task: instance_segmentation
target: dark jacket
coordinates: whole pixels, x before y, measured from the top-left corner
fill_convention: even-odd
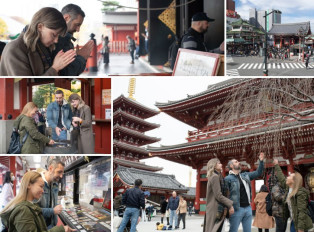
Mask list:
[[[77,76],[81,74],[85,69],[86,65],[86,60],[82,57],[83,56],[77,55],[74,61],[71,63],[66,67],[59,72],[60,76]],[[73,36],[69,33],[68,33],[63,37],[59,36],[58,41],[58,42],[54,51],[53,52],[53,60],[57,54],[60,50],[63,50],[65,52],[69,50],[74,49],[74,46],[71,40]]]
[[[167,210],[169,209],[172,210],[177,210],[177,209],[179,205],[179,198],[177,195],[176,198],[174,198],[171,196],[168,201]]]
[[[181,48],[194,50],[201,51],[205,52],[208,51],[204,42],[204,34],[196,31],[192,28],[189,28],[187,33],[182,37],[181,46]]]
[[[145,209],[145,199],[144,192],[137,187],[133,187],[135,188],[127,189],[126,191],[123,195],[122,200],[122,204],[125,205],[130,208],[136,208],[140,209],[142,206],[142,209]]]
[[[37,128],[36,124],[33,118],[20,114],[16,119],[14,123],[14,128],[18,128],[20,135],[20,137],[21,143],[24,136],[28,131],[28,135],[26,140],[21,150],[22,155],[23,154],[38,154],[43,152],[40,149],[40,143],[44,144],[49,143],[50,139],[39,132]]]
[[[301,187],[298,191],[295,196],[291,197],[291,206],[293,213],[293,219],[296,231],[300,230],[304,230],[305,231],[310,229],[313,228],[312,220],[308,214],[308,213],[309,191],[303,187]],[[275,167],[276,174],[281,187],[286,190],[285,191],[286,193],[285,200],[287,196],[289,191],[289,187],[286,183],[286,179],[278,163]]]
[[[165,213],[167,209],[167,207],[168,203],[165,199],[161,201],[160,206],[161,204],[161,209],[160,210],[162,214],[166,214]]]
[[[47,232],[45,231],[54,232],[64,232],[64,226],[58,226],[48,230],[40,207],[27,201],[23,201],[16,205],[16,207],[11,211],[6,212],[1,215],[1,219],[3,224],[8,228],[8,232]]]
[[[229,192],[229,199],[233,201],[233,206],[235,211],[240,209],[240,184],[237,176],[233,174],[229,174],[225,179],[225,183],[227,188]],[[262,175],[264,168],[264,162],[260,160],[259,165],[257,170],[252,172],[246,172],[238,174],[242,177],[242,178],[249,186],[250,194],[250,198],[252,201],[252,197],[251,182],[252,180],[256,179]]]
[[[58,219],[57,215],[54,214],[54,207],[58,205],[58,194],[59,190],[58,185],[57,183],[52,183],[51,188],[51,190],[49,185],[45,180],[44,191],[44,192],[38,204],[41,207],[43,216],[44,216],[47,227],[50,228],[57,225]],[[42,176],[45,174],[41,172]],[[51,203],[53,205],[50,205],[50,201]]]
[[[272,216],[276,217],[280,217],[286,220],[289,217],[287,206],[285,203],[285,191],[278,185],[280,184],[276,184],[276,185],[272,187],[271,193],[272,205]]]
[[[122,195],[117,195],[114,199],[113,209],[114,208],[116,210],[118,210],[122,203]]]

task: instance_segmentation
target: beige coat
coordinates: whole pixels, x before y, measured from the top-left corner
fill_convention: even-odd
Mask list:
[[[80,117],[83,121],[80,127],[80,134],[78,137],[78,153],[81,154],[91,154],[95,153],[94,148],[94,137],[92,127],[92,117],[90,107],[84,104],[80,110]]]
[[[254,200],[254,201],[256,205],[256,213],[253,225],[254,226],[258,228],[267,229],[274,228],[274,218],[268,215],[266,211],[266,203],[265,199],[268,193],[266,192],[261,192],[257,194]]]
[[[184,199],[182,202],[180,199],[179,204],[177,210],[176,209],[177,214],[180,214],[187,213],[187,203]]]
[[[218,208],[218,202],[222,203],[223,204],[229,208],[230,208],[234,202],[224,196],[221,192],[221,189],[219,177],[216,173],[212,173],[214,174],[212,176],[208,178],[206,197],[206,213],[203,232],[216,232],[219,228],[225,218],[223,217],[220,221],[216,223],[216,215]]]
[[[8,43],[5,47],[3,51],[1,60],[0,65],[0,76],[58,76],[56,70],[51,67],[44,73],[44,65],[39,53],[37,51],[33,52],[28,50],[23,40],[24,33],[21,34],[17,39],[13,41]]]

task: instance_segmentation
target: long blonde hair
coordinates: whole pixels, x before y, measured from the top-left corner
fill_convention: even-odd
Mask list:
[[[214,159],[209,160],[207,164],[207,178],[211,177],[214,171],[217,164],[218,163],[221,161],[217,158],[212,158]]]
[[[41,174],[35,171],[30,171],[26,173],[25,174],[21,181],[21,185],[19,191],[19,192],[16,197],[11,200],[1,212],[1,214],[5,213],[5,212],[13,210],[17,204],[23,201],[25,201],[27,200],[28,188],[29,184],[34,184],[39,179],[37,178],[41,178]]]
[[[294,182],[292,188],[292,192],[288,195],[287,200],[288,201],[290,201],[291,197],[295,196],[298,191],[303,185],[303,178],[301,174],[297,172],[293,173],[295,174],[293,178]]]
[[[24,107],[21,113],[22,114],[26,115],[26,117],[28,113],[35,108],[38,108],[36,104],[33,102],[28,102]]]
[[[27,48],[33,52],[37,51],[36,50],[36,45],[40,37],[40,33],[38,31],[38,26],[40,23],[42,24],[49,29],[58,30],[60,35],[64,36],[67,30],[67,26],[62,14],[57,9],[50,7],[45,7],[36,12],[31,21],[23,37],[24,42]],[[53,45],[49,48],[54,49],[54,45]]]

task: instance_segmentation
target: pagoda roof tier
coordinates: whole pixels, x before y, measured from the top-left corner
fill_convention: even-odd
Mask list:
[[[161,103],[157,102],[155,104],[161,111],[193,127],[200,129],[205,127],[209,116],[209,112],[215,109],[217,105],[222,104],[228,94],[233,87],[247,81],[251,81],[253,79],[245,78],[234,78],[208,86],[207,90],[193,95],[188,95],[187,98],[175,101],[169,101],[165,103]]]
[[[127,143],[121,142],[115,139],[113,141],[113,145],[114,147],[118,147],[120,148],[128,151],[135,152],[138,154],[143,155],[148,155],[148,151],[144,148],[133,145]]]
[[[142,188],[147,189],[170,190],[170,191],[185,192],[185,193],[189,191],[189,188],[184,186],[184,185],[177,181],[174,175],[172,175],[157,173],[149,171],[141,170],[133,168],[127,168],[119,166],[116,170],[114,176],[115,179],[117,175],[118,176],[122,183],[127,186],[130,187],[134,185],[134,181],[137,179],[141,179],[143,181]],[[114,187],[121,187],[119,186],[115,186],[117,183],[114,181]]]
[[[144,134],[128,128],[121,126],[118,124],[116,124],[113,128],[113,135],[114,139],[117,139],[118,136],[122,142],[124,138],[122,137],[127,136],[128,136],[133,139],[132,140],[136,145],[141,146],[142,146],[160,141],[161,140],[160,138],[148,136]],[[120,132],[119,136],[117,133],[119,133]],[[135,142],[136,141],[138,142]]]
[[[160,124],[157,124],[149,122],[146,121],[127,112],[123,111],[120,109],[119,109],[115,111],[113,115],[114,124],[114,126],[117,121],[121,124],[119,118],[119,117],[125,119],[126,119],[132,122],[136,122],[136,123],[141,126],[137,129],[141,132],[144,132],[155,129],[160,127]],[[125,121],[127,120],[122,120]]]
[[[113,163],[118,164],[120,166],[130,168],[134,168],[142,170],[150,171],[154,172],[163,170],[163,168],[161,167],[159,167],[147,165],[145,163],[141,162],[134,161],[128,160],[126,160],[115,158],[113,159]]]
[[[268,33],[270,35],[297,35],[300,33],[299,30],[302,29],[304,30],[304,35],[310,35],[311,33],[310,25],[310,21],[306,22],[295,23],[279,24],[273,24],[273,25],[271,29]]]
[[[263,143],[261,136],[266,133],[270,134],[276,130],[275,125],[274,128],[265,127],[237,133],[221,136],[214,138],[201,140],[168,146],[153,147],[148,145],[147,149],[150,153],[151,156],[157,156],[165,159],[197,168],[197,162],[203,162],[203,160],[208,160],[217,156],[217,152],[223,151],[223,159],[228,159],[228,156],[233,157],[239,156],[236,158],[244,161],[247,157],[243,157],[243,146],[248,146],[252,150],[252,145],[258,142]],[[314,143],[314,123],[295,121],[281,125],[281,131],[283,132],[282,139],[296,139],[294,146],[297,147],[298,143],[304,145],[309,143],[312,147]],[[297,139],[293,137],[297,133],[299,137],[306,137],[306,139]]]
[[[119,109],[123,110],[121,111],[133,112],[133,115],[137,117],[139,117],[143,119],[149,118],[153,116],[158,115],[160,112],[156,110],[149,108],[142,104],[136,101],[126,97],[123,94],[121,95],[113,101],[113,112],[117,111]]]

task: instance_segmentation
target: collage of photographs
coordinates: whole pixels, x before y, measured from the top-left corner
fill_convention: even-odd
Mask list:
[[[194,232],[314,232],[314,30],[314,1],[304,0],[39,0],[12,0],[2,2],[0,9],[0,232],[145,232],[167,230]]]

